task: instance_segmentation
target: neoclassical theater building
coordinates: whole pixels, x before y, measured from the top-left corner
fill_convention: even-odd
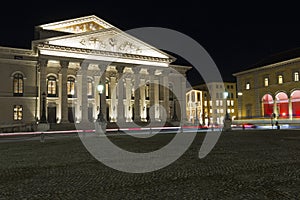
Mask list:
[[[237,80],[238,104],[238,115],[239,119],[249,119],[253,118],[266,119],[270,119],[274,115],[276,119],[288,121],[296,121],[300,119],[300,79],[299,75],[300,71],[300,49],[295,49],[279,53],[269,57],[259,62],[253,67],[247,70],[233,74]]]
[[[0,47],[0,65],[1,69],[0,80],[0,103],[1,107],[0,120],[1,124],[30,123],[40,120],[43,104],[45,98],[47,122],[55,124],[66,123],[94,122],[101,111],[108,122],[120,122],[124,123],[136,121],[145,122],[152,119],[158,122],[163,118],[170,120],[176,115],[175,119],[182,118],[186,113],[185,102],[186,83],[185,76],[190,67],[185,66],[173,65],[174,57],[124,32],[94,15],[41,25],[35,27],[35,39],[32,43],[32,49],[21,49],[5,47]],[[103,85],[102,94],[97,90],[98,85]]]

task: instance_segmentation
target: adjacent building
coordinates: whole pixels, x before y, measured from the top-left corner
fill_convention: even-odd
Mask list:
[[[224,121],[225,114],[228,113],[232,120],[236,119],[238,110],[237,109],[237,100],[236,83],[232,82],[209,82],[211,83],[200,84],[202,85],[193,86],[193,90],[190,90],[187,94],[187,115],[190,122],[193,122],[195,118],[199,119],[200,124],[205,125],[215,124],[216,125],[222,125]],[[195,111],[197,107],[197,112]],[[194,113],[198,113],[197,115]]]
[[[253,66],[250,69],[233,74],[237,80],[238,102],[238,119],[268,119],[275,117],[278,119],[285,119],[292,120],[300,117],[300,84],[299,80],[300,66],[300,49],[294,49],[289,51],[283,52],[267,58]]]

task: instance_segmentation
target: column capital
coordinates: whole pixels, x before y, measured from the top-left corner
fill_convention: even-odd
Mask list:
[[[150,75],[154,75],[154,74],[156,70],[155,68],[147,68],[147,70]]]
[[[134,74],[139,74],[141,70],[141,67],[137,66],[138,67],[132,67],[132,72],[133,70]]]
[[[161,72],[162,75],[164,76],[168,76],[169,75],[171,70],[169,69],[163,69]]]
[[[69,64],[69,61],[63,60],[60,61],[60,66],[63,68],[68,68]]]
[[[123,73],[123,71],[125,67],[126,66],[117,66],[116,68],[119,74]]]
[[[80,64],[81,70],[87,70],[90,63],[85,62],[81,62]]]
[[[47,67],[48,61],[48,59],[44,58],[39,58],[38,63],[39,67]]]

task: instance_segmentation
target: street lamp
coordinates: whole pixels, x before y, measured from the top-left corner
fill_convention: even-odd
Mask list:
[[[98,93],[99,91],[99,99],[100,97],[99,104],[99,112],[97,120],[99,122],[104,122],[105,120],[102,112],[101,101],[101,96],[104,90],[104,86],[103,84],[99,84],[97,87]]]

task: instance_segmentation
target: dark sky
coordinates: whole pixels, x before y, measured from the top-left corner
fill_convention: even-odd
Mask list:
[[[267,56],[283,51],[295,48],[300,47],[300,14],[298,6],[289,4],[263,4],[256,2],[249,3],[244,1],[237,5],[223,4],[211,1],[209,5],[199,1],[198,5],[189,1],[92,1],[88,0],[82,1],[64,1],[39,1],[35,2],[29,1],[5,1],[9,4],[1,7],[0,17],[1,21],[0,42],[0,46],[27,48],[31,48],[31,41],[34,36],[34,26],[57,21],[94,14],[115,26],[123,30],[141,27],[146,27],[150,26],[167,28],[179,31],[191,37],[197,41],[203,46],[213,59],[217,65],[225,81],[235,81],[232,73],[240,71],[254,64]],[[192,70],[187,74],[192,84],[196,84],[199,79]]]

